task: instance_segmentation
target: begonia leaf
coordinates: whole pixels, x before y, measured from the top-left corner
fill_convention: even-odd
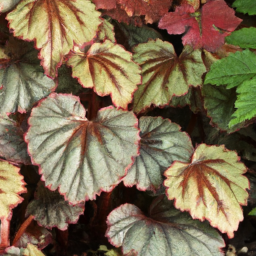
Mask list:
[[[109,1],[101,0],[92,0],[94,4],[95,4],[97,9],[112,9],[116,8],[116,4],[117,0],[107,0]]]
[[[171,98],[170,105],[172,107],[184,107],[188,104],[192,112],[196,113],[203,110],[202,98],[201,93],[201,89],[197,87],[190,87],[187,94],[180,96],[175,96]]]
[[[75,44],[80,45],[90,41],[96,34],[98,27],[101,23],[99,12],[95,10],[95,5],[88,0],[78,0],[74,1],[66,0],[22,0],[14,10],[7,15],[7,19],[9,22],[9,27],[14,30],[14,35],[28,41],[35,41],[36,48],[40,49],[39,57],[42,61],[41,64],[44,68],[46,75],[53,78],[57,75],[57,69],[62,63],[64,56],[68,54]]]
[[[236,111],[232,114],[233,120],[232,118],[229,124],[230,127],[246,120],[249,120],[256,116],[256,103],[255,99],[256,93],[255,95],[256,85],[256,76],[255,76],[250,80],[248,80],[242,83],[236,90],[238,94],[235,104]]]
[[[167,29],[169,34],[181,34],[185,33],[182,39],[183,45],[192,45],[196,49],[202,47],[209,51],[213,52],[223,45],[225,37],[235,30],[242,20],[238,18],[234,15],[235,11],[226,4],[224,0],[209,0],[199,11],[195,12],[194,8],[190,5],[184,5],[178,6],[175,10],[175,12],[171,12],[162,17],[159,23],[159,28],[163,29]]]
[[[20,3],[20,0],[0,0],[0,13],[8,12],[9,11],[15,7],[15,4],[16,6],[19,1]]]
[[[251,211],[250,211],[248,215],[255,216],[256,216],[256,208],[255,208]]]
[[[241,205],[247,205],[248,192],[245,190],[249,188],[249,182],[247,178],[241,174],[246,173],[246,168],[244,164],[240,162],[236,152],[227,150],[224,146],[208,146],[205,144],[201,144],[196,148],[192,157],[191,162],[184,162],[176,161],[169,167],[165,173],[166,179],[164,184],[167,188],[166,192],[170,200],[175,199],[175,207],[183,211],[189,211],[193,218],[201,220],[207,219],[213,227],[218,228],[221,232],[226,233],[231,239],[233,236],[238,227],[239,222],[243,220],[243,213]]]
[[[115,36],[114,27],[107,19],[104,19],[102,23],[99,27],[99,31],[97,37],[97,41],[103,41],[107,39],[114,43],[116,42]]]
[[[27,246],[27,247],[24,251],[22,255],[25,256],[44,256],[44,254],[34,245],[29,243]]]
[[[136,185],[138,189],[143,190],[149,189],[154,191],[159,188],[163,180],[162,175],[168,166],[169,167],[174,160],[188,161],[193,152],[193,147],[189,136],[185,133],[180,131],[180,128],[177,124],[173,123],[168,119],[163,119],[160,117],[142,117],[139,119],[140,137],[141,137],[140,144],[140,155],[136,158],[134,163],[123,180],[125,186],[130,186]]]
[[[232,6],[236,8],[236,11],[244,13],[248,13],[250,15],[254,15],[256,14],[256,10],[255,1],[253,0],[235,0],[235,1]]]
[[[18,163],[29,164],[31,163],[30,158],[27,152],[27,146],[23,138],[24,133],[19,124],[14,121],[6,116],[0,116],[0,157],[2,157],[9,161],[12,161]]]
[[[224,242],[218,232],[211,227],[207,222],[202,222],[192,219],[187,213],[183,213],[173,207],[172,202],[168,201],[165,197],[159,196],[151,205],[149,215],[144,215],[140,209],[136,206],[131,204],[124,204],[112,211],[109,215],[107,220],[108,228],[106,234],[111,244],[117,247],[122,246],[122,250],[125,255],[130,252],[134,252],[134,255],[141,256],[161,255],[162,256],[189,256],[193,255],[198,256],[218,256],[223,255],[219,248],[224,246]]]
[[[100,110],[95,120],[91,121],[85,118],[85,110],[79,101],[77,97],[70,95],[60,95],[53,93],[45,99],[41,101],[39,105],[33,109],[29,121],[30,127],[26,137],[28,144],[28,150],[32,157],[33,163],[40,166],[40,173],[43,174],[42,178],[48,187],[52,190],[59,188],[60,193],[65,195],[65,199],[74,204],[89,199],[93,199],[103,191],[110,191],[120,180],[126,173],[128,168],[133,162],[132,157],[137,156],[139,139],[137,126],[138,121],[133,113],[121,110],[117,110],[112,107],[105,108]]]
[[[69,222],[73,224],[77,222],[79,217],[84,211],[84,203],[80,203],[74,206],[70,205],[68,201],[65,201],[64,197],[57,192],[59,191],[52,191],[45,187],[43,182],[39,182],[35,195],[35,199],[31,201],[27,207],[26,216],[32,215],[39,225],[43,226],[43,227],[51,229],[52,227],[56,227],[61,230],[67,230]]]
[[[94,43],[86,53],[81,52],[71,53],[67,64],[72,67],[72,76],[78,78],[79,83],[86,88],[93,88],[96,93],[101,96],[105,96],[110,94],[114,105],[123,109],[127,109],[128,104],[132,101],[133,93],[137,89],[137,85],[141,82],[140,69],[139,65],[133,62],[131,53],[127,52],[123,47],[108,40],[102,43]]]
[[[208,116],[211,118],[212,123],[217,125],[221,130],[229,130],[229,126],[228,126],[231,119],[231,117],[235,110],[234,105],[234,104],[236,100],[236,91],[233,87],[233,89],[226,89],[226,86],[219,86],[207,84],[202,87],[202,94],[204,97],[204,106],[207,111]]]
[[[138,15],[136,16],[145,15],[145,19],[146,23],[152,23],[158,21],[163,15],[167,13],[171,5],[173,0],[135,0],[137,1],[131,0],[117,0],[118,2],[126,12],[129,15],[127,16],[131,16]]]
[[[125,46],[126,49],[129,50],[134,46],[140,43],[145,43],[150,39],[155,39],[159,38],[162,39],[162,35],[152,28],[148,27],[149,26],[144,25],[141,27],[136,26],[132,25],[128,25],[124,23],[120,23],[116,22],[115,25],[117,32],[117,42]]]
[[[30,44],[12,38],[8,42],[4,50],[5,52],[10,58],[2,67],[0,66],[0,82],[1,86],[0,91],[0,113],[5,115],[16,112],[24,113],[31,109],[34,103],[51,93],[55,89],[55,84],[53,80],[44,75],[43,68],[39,64],[37,57],[37,52]]]
[[[24,250],[23,248],[19,248],[14,246],[10,246],[12,247],[9,247],[5,249],[5,253],[4,256],[22,256],[24,251]]]
[[[139,63],[142,69],[142,84],[138,86],[138,90],[134,93],[134,111],[138,113],[149,107],[153,104],[156,106],[163,106],[169,103],[173,96],[180,96],[187,93],[190,85],[197,86],[202,85],[202,76],[206,69],[201,57],[201,51],[197,50],[193,51],[190,46],[186,46],[178,58],[171,43],[157,39],[154,41],[150,40],[149,42],[141,44],[133,48],[134,54],[134,60]]]
[[[11,210],[17,206],[17,205],[23,201],[23,198],[18,195],[27,191],[25,187],[25,183],[23,180],[23,176],[19,174],[19,170],[21,169],[11,164],[6,161],[0,160],[0,210],[1,208],[0,214],[0,218],[7,218],[9,215]]]
[[[239,51],[232,53],[227,57],[219,60],[212,64],[210,71],[207,73],[204,84],[209,84],[224,85],[226,84],[228,89],[235,87],[250,79],[256,75],[256,55],[252,52],[247,49],[241,52]]]
[[[256,49],[256,29],[255,27],[251,27],[249,28],[245,28],[232,32],[232,34],[230,36],[226,37],[226,42],[233,45],[237,45],[241,47],[242,48],[247,48]]]

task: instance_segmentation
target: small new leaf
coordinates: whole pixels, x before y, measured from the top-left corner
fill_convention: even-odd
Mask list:
[[[25,183],[23,180],[23,176],[19,174],[19,170],[21,169],[5,161],[0,160],[0,210],[1,208],[0,214],[0,218],[7,218],[9,215],[11,210],[17,206],[17,205],[23,201],[23,198],[19,196],[19,194],[27,192],[26,188],[25,187]]]
[[[126,256],[129,252],[131,255],[146,256],[158,255],[165,256],[189,256],[193,255],[218,256],[224,255],[220,251],[220,247],[224,247],[224,243],[220,235],[206,222],[202,222],[192,219],[187,213],[183,213],[173,207],[172,202],[168,201],[165,197],[160,196],[151,204],[149,217],[144,215],[139,208],[131,204],[124,204],[112,211],[109,215],[107,220],[108,228],[106,234],[111,244],[117,247],[122,246],[123,252]]]
[[[193,218],[201,220],[207,219],[213,227],[218,228],[221,232],[226,233],[232,238],[239,225],[239,222],[243,220],[243,213],[241,205],[246,205],[248,196],[246,189],[250,188],[248,178],[242,175],[246,172],[246,168],[244,164],[240,162],[236,152],[227,150],[222,146],[208,146],[205,144],[200,144],[196,149],[193,155],[190,163],[176,161],[166,170],[165,175],[167,178],[164,183],[167,188],[166,192],[169,199],[175,199],[175,207],[183,211],[189,211]]]
[[[107,40],[101,44],[102,43],[94,43],[87,53],[80,52],[70,54],[70,57],[67,64],[72,67],[72,76],[78,78],[79,83],[86,88],[93,88],[96,93],[101,96],[111,95],[112,100],[115,106],[127,109],[128,104],[132,101],[134,91],[137,90],[137,85],[141,83],[140,69],[138,65],[132,61],[131,53],[127,52],[123,47],[108,40]]]
[[[197,50],[193,51],[189,46],[185,47],[183,51],[179,57],[177,56],[171,43],[156,39],[155,41],[151,40],[146,43],[140,44],[133,49],[134,53],[134,60],[139,63],[142,69],[142,83],[138,88],[134,96],[134,104],[133,108],[136,113],[140,112],[151,106],[153,104],[156,106],[163,106],[169,103],[173,96],[180,96],[187,93],[190,85],[197,86],[202,85],[202,76],[206,69],[201,57],[201,51]]]

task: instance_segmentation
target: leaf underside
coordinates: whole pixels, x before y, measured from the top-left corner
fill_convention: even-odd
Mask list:
[[[30,127],[26,137],[29,152],[32,157],[33,163],[40,166],[40,171],[43,175],[42,178],[48,187],[52,190],[59,188],[59,192],[65,195],[65,199],[74,204],[88,199],[92,200],[103,191],[110,191],[120,180],[126,173],[128,167],[133,163],[133,159],[138,153],[138,146],[139,140],[137,124],[138,121],[133,113],[115,109],[110,107],[100,110],[95,120],[90,121],[85,118],[85,110],[77,98],[71,95],[59,95],[54,93],[47,98],[41,101],[39,105],[33,109],[29,121]]]
[[[188,213],[183,213],[173,207],[172,202],[165,199],[167,197],[158,197],[152,204],[150,208],[150,217],[146,217],[139,208],[131,204],[124,204],[112,211],[109,215],[107,220],[108,228],[106,234],[111,244],[117,247],[122,246],[123,254],[132,253],[134,250],[135,255],[140,256],[162,255],[163,256],[189,256],[193,255],[198,256],[206,255],[213,256],[218,256],[222,255],[219,248],[224,246],[224,243],[221,237],[208,223],[204,222],[202,223],[191,218]]]
[[[247,178],[241,174],[246,173],[246,168],[244,164],[238,161],[238,155],[233,151],[228,151],[222,146],[208,146],[205,144],[200,144],[196,149],[192,158],[191,163],[175,162],[170,166],[165,173],[166,179],[164,184],[167,188],[166,192],[170,200],[175,199],[175,207],[183,211],[189,211],[193,218],[201,220],[207,219],[213,227],[218,228],[222,233],[226,232],[231,239],[238,227],[239,222],[243,220],[243,212],[240,205],[246,205],[248,196],[247,190],[250,186]]]

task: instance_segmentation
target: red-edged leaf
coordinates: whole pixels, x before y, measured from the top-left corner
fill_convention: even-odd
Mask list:
[[[187,93],[190,85],[197,86],[201,85],[203,82],[201,77],[206,70],[204,63],[203,63],[200,50],[193,51],[192,47],[186,46],[180,56],[177,56],[171,43],[157,39],[154,41],[150,40],[149,42],[139,45],[133,48],[134,54],[134,60],[139,63],[142,69],[142,84],[138,86],[138,90],[134,93],[134,106],[133,108],[135,112],[141,112],[153,104],[157,106],[163,106],[169,103],[173,96],[180,96]]]
[[[34,163],[40,166],[40,172],[48,187],[53,190],[59,187],[59,191],[73,204],[89,199],[95,199],[96,195],[102,191],[110,191],[120,180],[126,173],[128,168],[133,162],[132,158],[138,154],[138,148],[139,138],[137,125],[138,121],[133,113],[115,109],[111,107],[100,110],[95,120],[89,122],[85,117],[85,110],[79,101],[77,97],[70,95],[59,95],[54,93],[47,98],[41,101],[38,106],[33,109],[29,121],[30,127],[26,137],[28,144],[28,148]]]
[[[139,65],[133,62],[131,53],[126,51],[123,47],[108,40],[102,43],[94,43],[87,53],[79,52],[71,54],[67,64],[72,66],[72,76],[78,78],[79,83],[86,88],[93,88],[96,93],[101,96],[111,95],[112,100],[115,106],[127,109],[127,105],[132,101],[134,91],[137,89],[137,85],[141,82],[140,69]]]
[[[167,13],[171,5],[173,0],[117,0],[118,2],[130,17],[137,15],[135,16],[145,15],[145,19],[146,23],[152,23],[158,21],[163,15]]]
[[[168,166],[169,167],[174,160],[188,161],[193,151],[193,147],[190,139],[186,133],[180,131],[180,128],[177,124],[173,123],[168,119],[163,119],[160,117],[141,117],[139,121],[140,135],[141,139],[140,144],[140,155],[136,158],[134,163],[123,180],[126,187],[136,185],[138,189],[143,190],[149,189],[155,191],[161,184],[163,180],[162,175]]]
[[[54,90],[55,86],[54,81],[45,75],[37,57],[37,52],[31,43],[25,42],[11,37],[4,48],[4,53],[10,57],[1,68],[1,62],[0,64],[0,83],[1,87],[0,92],[0,113],[5,115],[16,112],[24,113],[31,109],[34,103],[48,95]]]
[[[103,11],[103,15],[107,15],[116,20],[119,22],[123,22],[127,24],[131,24],[137,26],[142,26],[144,23],[142,17],[138,16],[134,16],[132,17],[128,16],[128,14],[124,11],[118,3],[115,9],[107,10]]]
[[[18,195],[27,191],[25,187],[25,182],[23,181],[23,177],[19,172],[20,168],[17,167],[5,161],[0,160],[0,214],[0,218],[7,218],[9,215],[11,210],[17,206],[17,205],[23,201],[23,198]]]
[[[96,42],[103,42],[105,40],[109,40],[114,43],[116,42],[115,36],[114,27],[109,21],[110,20],[104,19],[102,23],[99,27],[99,31],[97,35],[96,39],[93,40]]]
[[[107,10],[116,8],[116,2],[117,0],[92,0],[96,6],[97,9],[105,9]]]
[[[24,133],[20,126],[14,121],[6,116],[7,117],[0,116],[0,157],[2,157],[9,161],[12,161],[18,163],[30,164],[31,163],[30,158],[27,152],[27,146],[23,138]]]
[[[164,185],[168,188],[166,192],[170,200],[175,199],[175,207],[183,211],[189,211],[192,217],[201,220],[207,219],[213,227],[217,228],[222,232],[227,233],[230,238],[233,237],[233,233],[238,227],[239,222],[243,220],[243,212],[240,205],[246,205],[248,196],[247,190],[249,187],[249,182],[247,178],[241,174],[246,173],[246,168],[244,164],[240,162],[236,152],[225,149],[224,146],[208,146],[205,144],[200,144],[196,149],[190,163],[175,161],[165,173],[166,179]]]
[[[36,199],[32,200],[27,207],[26,216],[33,215],[38,224],[46,228],[56,227],[61,230],[66,230],[69,223],[76,223],[79,217],[84,211],[84,203],[80,203],[74,206],[70,205],[68,201],[65,201],[64,197],[57,192],[59,191],[51,191],[47,188],[45,186],[43,182],[39,182],[35,196]]]
[[[210,226],[207,222],[202,222],[192,219],[187,213],[183,213],[173,207],[172,202],[168,201],[165,197],[160,196],[151,204],[149,217],[144,215],[139,208],[131,204],[124,204],[112,211],[107,218],[108,228],[106,234],[111,244],[117,247],[121,246],[124,254],[135,252],[131,255],[144,256],[160,255],[163,256],[189,256],[193,255],[200,256],[219,256],[223,255],[219,248],[224,246],[224,242],[218,232],[212,228]]]
[[[63,58],[73,48],[74,43],[80,45],[90,41],[96,34],[97,29],[101,21],[99,17],[100,13],[95,10],[95,5],[88,0],[50,0],[22,0],[12,12],[7,15],[7,18],[9,22],[9,27],[14,30],[14,35],[29,41],[35,41],[37,49],[41,49],[39,57],[42,59],[41,64],[44,68],[46,75],[54,78],[57,73],[57,68],[61,65]]]
[[[167,14],[160,20],[159,24],[159,28],[163,29],[167,29],[169,34],[181,34],[185,33],[182,39],[184,45],[192,45],[196,49],[202,47],[209,51],[215,51],[224,44],[225,37],[235,30],[242,20],[238,18],[234,15],[235,11],[226,4],[224,0],[210,0],[197,12],[195,12],[193,7],[189,5],[181,5],[176,8],[175,12],[171,12]]]

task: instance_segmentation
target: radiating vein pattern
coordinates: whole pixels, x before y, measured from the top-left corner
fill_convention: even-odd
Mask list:
[[[111,95],[112,101],[115,106],[127,109],[128,104],[131,103],[134,91],[137,90],[137,85],[141,82],[140,69],[139,65],[133,62],[131,53],[127,52],[124,48],[107,40],[105,42],[93,44],[87,53],[81,54],[72,54],[68,62],[68,65],[72,66],[72,76],[77,78],[84,88],[93,88],[96,93],[101,96]]]
[[[136,184],[138,189],[143,190],[149,189],[154,191],[159,188],[163,180],[162,175],[168,166],[169,167],[174,160],[188,161],[193,152],[193,147],[188,135],[185,133],[180,131],[180,128],[177,124],[173,123],[168,119],[163,119],[160,117],[141,117],[139,121],[140,135],[141,138],[140,143],[140,155],[136,158],[134,163],[123,181],[126,186],[132,186]]]
[[[218,256],[222,255],[219,248],[224,246],[224,243],[217,231],[210,227],[209,223],[193,220],[187,213],[183,213],[173,207],[172,202],[171,202],[159,196],[152,204],[150,208],[150,217],[145,216],[139,208],[131,204],[124,204],[114,210],[109,214],[107,222],[108,224],[108,229],[106,233],[110,243],[117,247],[121,246],[124,254],[134,251],[137,256],[150,256],[154,255],[169,256],[189,256],[193,255],[198,256],[206,255],[213,256]]]
[[[85,110],[77,98],[71,95],[64,95],[52,94],[46,99],[41,101],[38,107],[34,108],[29,120],[30,128],[26,136],[28,143],[28,148],[34,163],[40,165],[40,171],[43,175],[46,185],[53,190],[59,188],[60,193],[65,195],[65,198],[74,204],[84,200],[93,199],[102,191],[110,191],[120,180],[126,173],[126,168],[134,162],[132,158],[138,154],[138,141],[139,141],[137,120],[133,113],[115,109],[111,107],[100,110],[97,117],[94,121],[90,121],[85,118]]]
[[[250,186],[247,178],[241,174],[246,173],[246,168],[243,163],[239,162],[238,156],[235,152],[226,150],[223,146],[208,146],[204,144],[200,144],[196,149],[192,158],[191,163],[187,163],[175,161],[165,173],[166,179],[164,184],[167,188],[167,195],[170,200],[175,199],[175,206],[181,210],[189,211],[192,217],[201,220],[208,219],[212,226],[218,228],[222,233],[226,232],[229,237],[233,237],[233,233],[238,227],[239,222],[243,220],[243,212],[240,205],[246,205],[248,196],[247,190]]]

